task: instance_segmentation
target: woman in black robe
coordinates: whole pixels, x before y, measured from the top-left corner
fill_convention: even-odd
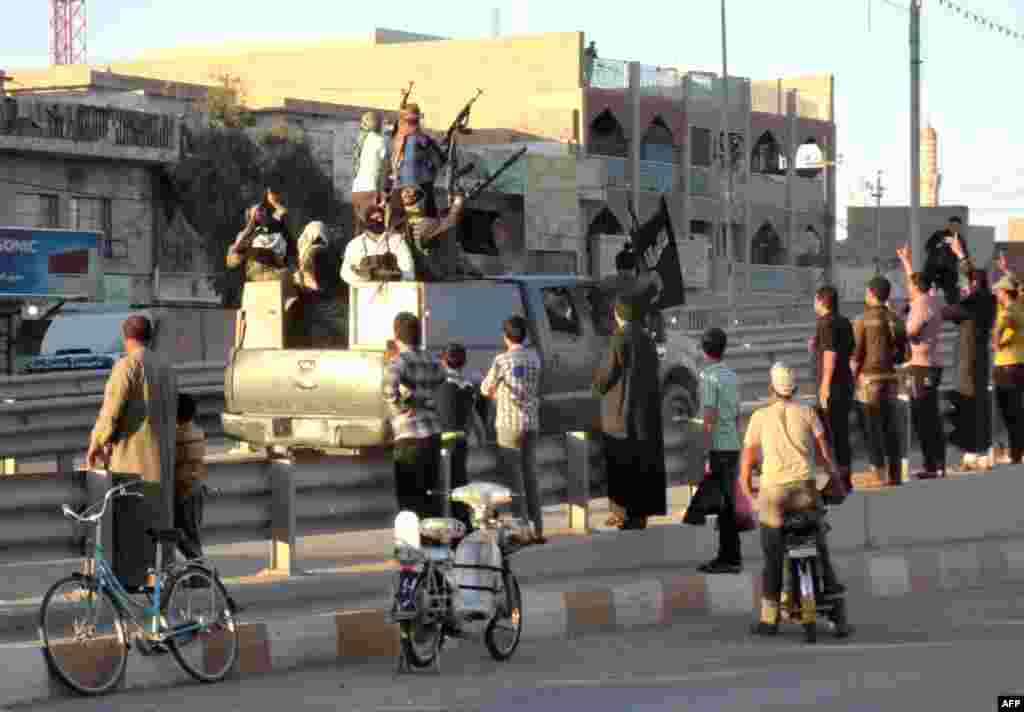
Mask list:
[[[667,493],[659,373],[659,360],[654,342],[634,317],[636,310],[631,300],[620,296],[615,305],[615,317],[618,329],[612,338],[608,354],[594,377],[594,394],[602,399],[601,415],[609,499],[625,511],[625,520],[619,529],[644,529],[649,516],[665,515],[667,511]]]
[[[963,257],[962,263],[969,276],[969,292],[956,306],[946,306],[944,316],[959,325],[959,369],[955,398],[957,402],[954,444],[964,451],[962,469],[985,469],[984,458],[991,445],[992,429],[989,387],[991,364],[990,339],[996,316],[996,300],[989,287],[986,271],[974,270],[969,258]]]

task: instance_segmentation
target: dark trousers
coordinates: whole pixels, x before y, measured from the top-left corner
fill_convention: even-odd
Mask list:
[[[852,395],[846,390],[839,390],[833,389],[829,396],[828,408],[825,412],[829,433],[831,445],[837,466],[849,470],[852,460],[852,455],[850,441],[850,415],[852,404]]]
[[[940,412],[940,388],[942,373],[942,368],[931,367],[911,366],[912,394],[911,406],[913,426],[922,450],[925,472],[934,473],[945,470],[946,461],[946,439],[944,427]]]
[[[993,380],[996,387],[996,393],[997,403],[1006,428],[1009,442],[1011,461],[1016,464],[1021,462],[1024,455],[1024,365],[996,366]]]
[[[188,559],[194,559],[202,557],[202,550],[200,532],[203,514],[203,494],[200,486],[194,493],[182,498],[176,497],[174,507],[174,527],[182,532],[182,537],[178,543],[178,550]]]
[[[439,490],[440,452],[441,439],[439,434],[424,438],[403,438],[395,441],[393,453],[396,497],[399,511],[414,511],[421,519],[441,516],[443,503]]]
[[[735,491],[738,475],[739,451],[710,451],[708,456],[712,476],[719,485],[722,498],[722,506],[717,518],[717,523],[719,534],[719,545],[716,560],[721,562],[740,565],[742,561],[739,533],[737,529]]]
[[[498,429],[497,440],[499,467],[507,484],[519,501],[521,516],[532,521],[537,535],[543,535],[543,514],[536,470],[536,446],[538,434],[534,431],[514,431]]]
[[[149,570],[155,567],[157,546],[153,539],[145,533],[148,528],[162,529],[166,518],[160,515],[165,511],[160,483],[143,481],[140,490],[143,494],[143,498],[123,497],[113,501],[113,525],[114,555],[111,563],[115,574],[129,591],[138,590],[146,584]],[[114,485],[138,481],[138,476],[123,476],[114,474]],[[173,552],[169,545],[164,546],[163,557]]]
[[[890,483],[898,483],[901,479],[901,444],[900,433],[902,429],[897,419],[895,404],[896,390],[894,384],[888,381],[879,381],[866,385],[867,397],[862,403],[862,410],[867,439],[870,464],[880,471],[888,470]]]
[[[469,448],[465,439],[460,439],[453,445],[451,457],[451,490],[469,484],[467,464]],[[472,511],[468,505],[460,502],[452,502],[451,507],[452,516],[465,524],[468,531],[472,529]]]

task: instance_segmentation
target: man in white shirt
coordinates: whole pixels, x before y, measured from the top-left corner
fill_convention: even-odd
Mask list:
[[[386,231],[383,208],[378,205],[372,205],[363,211],[363,219],[366,225],[366,231],[351,240],[346,247],[341,272],[342,279],[350,285],[356,286],[385,281],[412,281],[416,279],[413,255],[402,233]],[[389,274],[392,270],[376,268],[370,270],[366,258],[382,256],[390,253],[394,256],[395,271]]]
[[[368,206],[379,203],[384,186],[387,149],[386,141],[381,132],[381,117],[375,112],[367,112],[361,117],[360,132],[353,155],[353,172],[352,195],[354,234],[361,234],[366,228],[361,217]]]

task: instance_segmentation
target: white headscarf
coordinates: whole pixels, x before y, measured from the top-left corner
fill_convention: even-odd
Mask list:
[[[327,246],[328,242],[325,224],[320,221],[312,221],[306,225],[297,243],[298,255],[298,263],[300,267],[306,263],[306,259],[309,252],[314,245],[318,243]]]

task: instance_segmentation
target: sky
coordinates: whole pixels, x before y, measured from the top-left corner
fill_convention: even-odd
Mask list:
[[[600,7],[595,0],[494,0],[472,3],[462,0],[409,1],[369,4],[331,0],[220,0],[89,0],[89,63],[98,65],[132,57],[147,49],[265,39],[276,41],[369,33],[376,26],[463,39],[491,34],[493,8],[499,8],[502,35],[579,30],[596,43],[599,57],[722,72],[720,5],[714,0],[634,0]],[[850,196],[883,170],[884,206],[910,202],[909,0],[727,0],[728,74],[759,79],[830,73],[835,74],[838,154],[839,237],[844,236],[845,206]],[[932,124],[939,135],[939,167],[943,177],[940,204],[968,204],[972,223],[996,226],[998,239],[1005,239],[1008,216],[1024,217],[1024,142],[1017,133],[1024,113],[1024,93],[1019,89],[1024,60],[1024,40],[1014,40],[974,24],[933,0],[924,0],[922,27],[922,125]],[[44,66],[48,63],[48,0],[5,2],[0,68]],[[956,0],[962,7],[1024,33],[1024,0]],[[338,67],[340,85],[345,72],[368,69]]]

